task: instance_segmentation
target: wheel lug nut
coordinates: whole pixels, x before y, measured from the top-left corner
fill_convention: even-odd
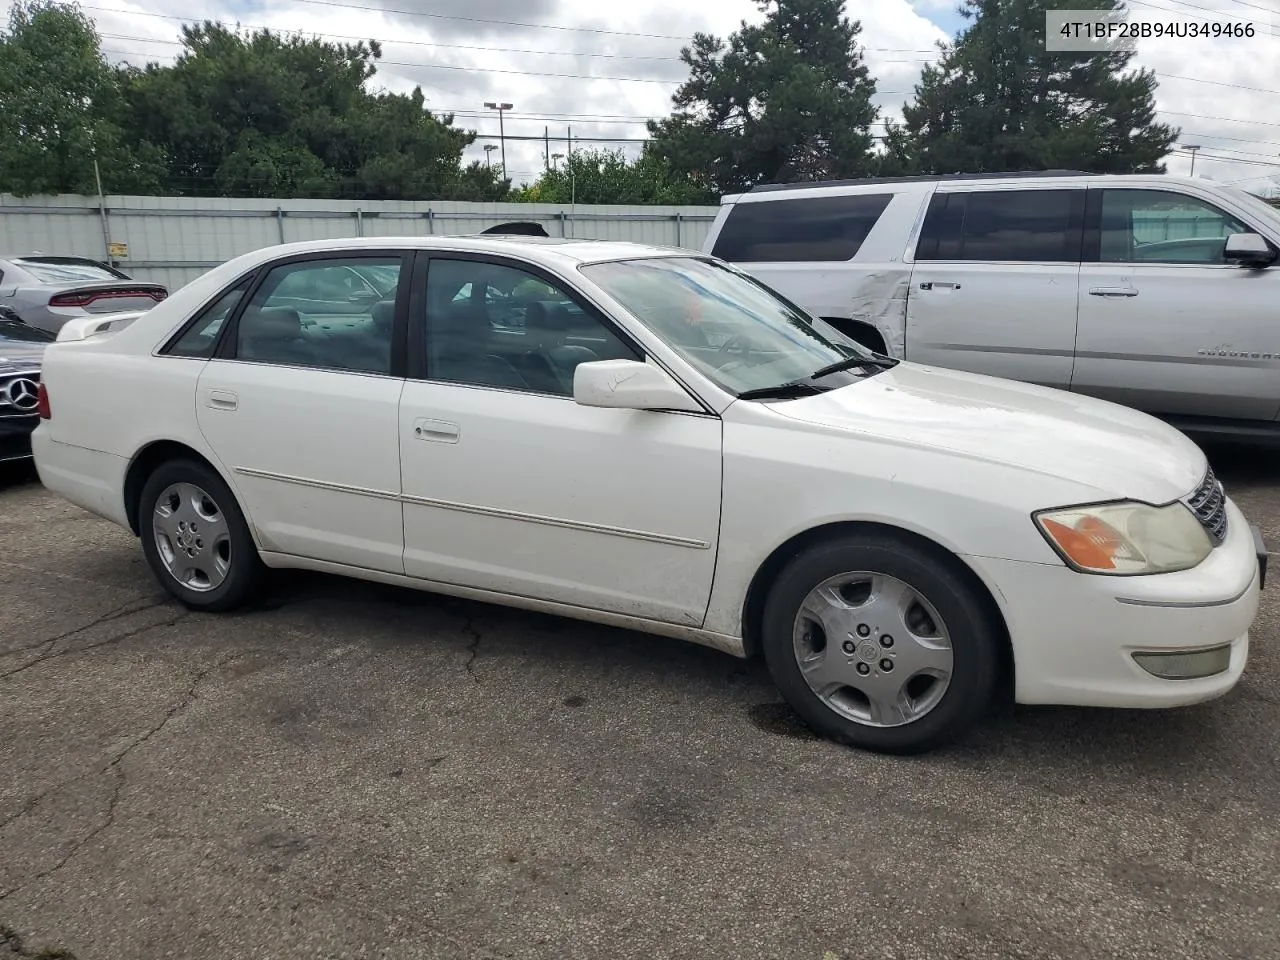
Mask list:
[[[864,638],[870,635],[870,628],[865,624],[858,624],[856,629],[857,635]]]
[[[881,637],[879,641],[881,646],[886,649],[891,649],[894,645],[894,640],[892,636],[886,634]]]
[[[864,676],[870,673],[870,667],[865,663],[859,662],[856,667],[857,673]]]
[[[894,666],[893,661],[887,658],[880,660],[880,668],[885,672],[891,672]]]
[[[843,642],[842,647],[845,653],[851,655],[855,653],[856,649],[856,644],[851,640],[847,640]]]

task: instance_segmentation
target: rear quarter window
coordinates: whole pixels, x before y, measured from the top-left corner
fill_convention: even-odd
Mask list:
[[[935,193],[930,203],[916,251],[917,261],[1079,262],[1083,230],[1084,190],[1019,190]]]
[[[733,206],[714,244],[712,254],[720,259],[741,263],[848,261],[854,257],[892,199],[892,194],[866,194],[740,202]]]

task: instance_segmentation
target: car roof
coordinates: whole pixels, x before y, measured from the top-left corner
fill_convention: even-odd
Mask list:
[[[340,250],[441,250],[454,252],[517,256],[535,263],[561,266],[639,258],[702,255],[693,250],[629,242],[565,238],[547,238],[518,235],[465,235],[461,236],[375,237],[355,237],[296,242],[264,248],[256,252],[262,261],[283,257]]]
[[[1037,171],[873,178],[757,185],[747,192],[723,196],[720,204],[727,205],[743,202],[760,202],[873,192],[889,193],[936,188],[942,191],[962,190],[968,186],[978,189],[1009,187],[1028,189],[1071,186],[1190,185],[1212,188],[1224,185],[1206,178],[1174,176],[1163,174],[1097,174],[1068,170]]]

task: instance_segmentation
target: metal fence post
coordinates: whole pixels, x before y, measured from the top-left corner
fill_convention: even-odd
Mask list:
[[[682,216],[680,212],[674,214],[675,226],[675,247],[682,247],[681,225],[682,221]]]
[[[357,208],[355,215],[357,222],[357,236],[362,237],[364,236],[363,220],[362,209]]]
[[[279,243],[284,244],[285,242],[284,213],[282,207],[278,206],[276,211],[278,228]]]
[[[567,237],[566,226],[567,215],[563,211],[560,211],[556,214],[560,221],[560,228],[561,238]]]
[[[428,223],[428,231],[429,235],[434,235],[434,211],[429,208],[425,215]]]

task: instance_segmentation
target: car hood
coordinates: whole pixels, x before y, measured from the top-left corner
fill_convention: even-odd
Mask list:
[[[47,344],[17,342],[13,341],[0,340],[0,375],[39,368]]]
[[[773,405],[774,410],[790,418],[902,444],[950,451],[960,456],[1001,463],[1085,485],[1095,490],[1097,499],[1128,498],[1163,504],[1192,493],[1209,469],[1203,452],[1183,434],[1155,418],[1119,405],[1062,391],[979,375],[903,363],[856,383],[819,395]]]

